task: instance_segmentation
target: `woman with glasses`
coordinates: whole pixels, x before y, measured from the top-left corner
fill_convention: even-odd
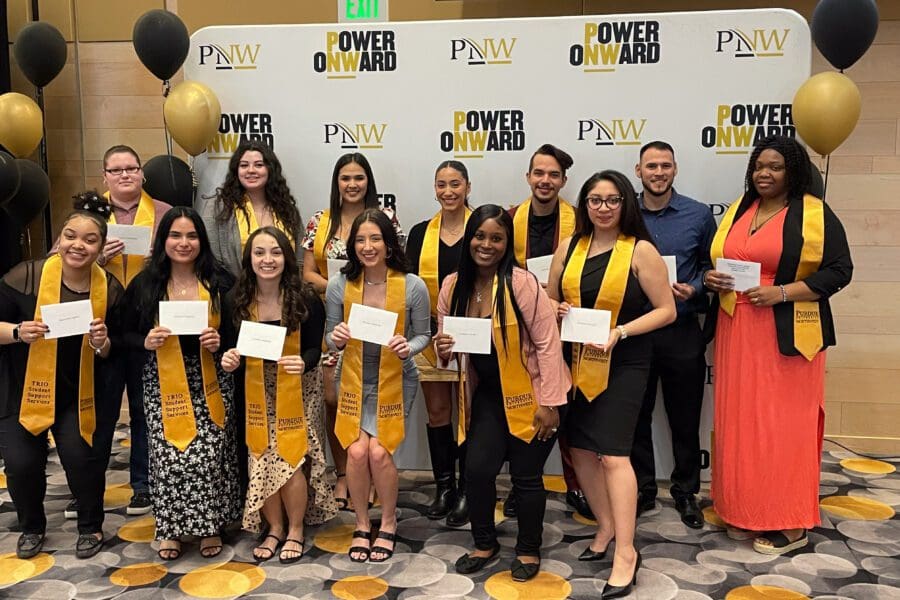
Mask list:
[[[642,219],[636,195],[627,177],[616,171],[607,170],[590,176],[581,189],[576,210],[576,233],[560,243],[552,261],[547,291],[558,304],[558,317],[565,318],[571,307],[604,310],[611,312],[609,337],[595,343],[565,344],[565,353],[572,372],[574,395],[565,427],[578,480],[598,523],[597,534],[578,560],[591,561],[604,559],[609,543],[615,539],[613,566],[601,598],[615,598],[630,594],[642,559],[634,546],[637,482],[630,460],[633,437],[649,372],[651,352],[649,340],[640,336],[675,321],[676,309],[665,266]]]

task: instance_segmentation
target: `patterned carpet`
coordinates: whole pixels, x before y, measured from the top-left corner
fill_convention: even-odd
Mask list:
[[[91,561],[74,558],[75,522],[64,520],[62,512],[70,496],[63,473],[54,454],[49,469],[47,502],[48,532],[44,552],[28,562],[15,558],[16,519],[4,476],[0,475],[0,589],[1,598],[102,599],[254,598],[276,600],[332,598],[428,600],[456,598],[483,599],[597,599],[611,562],[579,563],[576,558],[589,542],[592,524],[573,516],[563,500],[561,477],[546,477],[549,495],[545,522],[542,574],[527,584],[512,583],[508,570],[514,544],[515,522],[500,522],[501,556],[487,571],[472,578],[455,574],[452,563],[472,545],[469,531],[448,529],[421,516],[422,506],[433,492],[427,472],[405,472],[401,479],[399,540],[395,558],[383,564],[352,564],[346,556],[354,523],[347,512],[324,526],[307,530],[306,557],[296,565],[284,566],[275,560],[257,565],[252,558],[253,537],[240,531],[226,537],[225,551],[213,562],[200,557],[196,544],[187,544],[182,559],[165,563],[156,558],[153,516],[125,517],[125,507],[129,499],[127,427],[117,431],[107,485],[106,548]],[[900,504],[900,476],[896,472],[897,463],[854,458],[847,452],[829,451],[824,454],[821,487],[823,525],[811,532],[807,548],[778,558],[755,554],[749,542],[730,541],[711,507],[704,510],[709,522],[700,532],[683,527],[670,500],[660,498],[656,508],[638,521],[637,544],[645,559],[632,600],[790,600],[808,598],[835,600],[900,600],[900,521],[894,511]],[[508,479],[502,478],[499,487],[508,488]]]

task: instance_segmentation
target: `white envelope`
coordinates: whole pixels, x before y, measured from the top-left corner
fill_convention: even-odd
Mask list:
[[[715,270],[732,275],[734,278],[734,290],[738,292],[743,292],[749,289],[760,285],[761,264],[757,262],[752,262],[721,258],[716,259]]]
[[[672,255],[663,255],[662,258],[666,265],[668,273],[668,278],[670,286],[677,282],[677,264],[676,257]]]
[[[175,335],[199,335],[208,325],[208,301],[159,301],[159,325],[168,328]]]
[[[488,318],[475,318],[446,316],[443,320],[443,332],[452,336],[454,341],[453,352],[477,354],[490,354],[492,319]]]
[[[242,321],[236,347],[241,356],[246,356],[276,361],[283,356],[283,349],[286,332],[285,327],[250,321]]]
[[[605,344],[608,340],[611,327],[611,312],[606,310],[571,307],[562,321],[560,336],[562,341],[584,343]]]
[[[92,306],[90,300],[78,301],[46,305],[41,305],[41,320],[49,327],[49,331],[44,335],[44,339],[53,339],[89,333],[90,329],[90,322],[94,319]]]
[[[350,313],[347,319],[347,324],[352,338],[381,345],[386,345],[394,335],[398,314],[390,311],[369,307],[365,305],[353,303],[351,307]]]
[[[344,259],[340,259],[328,258],[327,261],[327,267],[328,273],[324,276],[328,279],[333,276],[339,274],[341,269],[348,261]]]
[[[551,264],[553,256],[552,254],[543,256],[526,259],[527,270],[534,273],[540,283],[546,285],[548,281]]]
[[[123,250],[123,254],[146,256],[150,254],[152,228],[148,226],[138,226],[130,225],[108,224],[108,238],[116,238],[124,242],[125,246]]]

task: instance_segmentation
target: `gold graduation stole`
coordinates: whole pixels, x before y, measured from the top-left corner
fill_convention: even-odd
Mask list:
[[[32,344],[29,350],[19,417],[20,424],[33,435],[37,435],[49,428],[55,421],[55,391],[58,340],[40,338]],[[89,335],[82,335],[80,358],[79,386],[78,395],[79,425],[80,434],[87,444],[92,446],[92,439],[96,426],[94,375],[94,351],[89,344]],[[41,305],[59,304],[62,281],[62,259],[56,254],[47,258],[43,267],[34,316],[34,321],[41,321]],[[105,317],[107,305],[107,278],[104,270],[94,263],[91,267],[90,299],[94,316]]]
[[[795,280],[801,281],[816,272],[821,265],[824,249],[824,203],[819,199],[807,194],[803,199],[803,212],[802,233],[803,243]],[[794,302],[793,313],[794,346],[808,361],[812,361],[824,345],[822,331],[821,318],[818,301]]]
[[[594,309],[607,310],[611,312],[611,325],[616,325],[627,285],[636,239],[620,233],[616,241],[595,302]],[[612,351],[602,352],[592,347],[572,343],[572,378],[575,386],[583,392],[587,400],[591,402],[608,387],[609,371]],[[592,238],[583,236],[578,241],[564,270],[562,284],[564,299],[574,307],[581,307],[581,283],[582,273]]]
[[[184,365],[184,361],[178,335],[169,335],[157,352],[164,438],[182,452],[187,448],[196,436],[196,422]],[[224,428],[225,420],[225,411],[212,353],[201,347],[200,351],[201,367],[204,393],[211,420],[220,428]],[[209,326],[218,329],[221,316],[213,312],[208,290],[198,281],[198,291],[200,299],[209,302]]]
[[[439,264],[440,232],[442,211],[439,211],[431,220],[426,229],[419,260],[419,276],[425,281],[429,294],[431,314],[434,318],[437,313],[437,303],[440,289],[439,274]],[[437,364],[436,354],[432,345],[429,344],[422,353],[433,367]],[[464,211],[464,225],[468,220],[472,211],[466,207]]]
[[[260,228],[252,203],[247,195],[243,196],[243,210],[235,210],[235,217],[239,232],[241,243],[241,250],[243,250],[251,234]],[[277,217],[273,215],[274,226],[286,234],[290,241],[293,243],[293,233],[286,231],[283,225]]]
[[[286,373],[283,367],[279,365],[277,371],[275,404],[276,408],[276,446],[279,455],[292,466],[296,467],[307,451],[307,435],[302,392],[302,375],[294,375]],[[268,423],[265,391],[263,359],[246,356],[245,377],[246,417],[246,441],[251,452],[258,458],[268,448]],[[283,355],[300,355],[300,328],[287,334],[284,344]],[[256,321],[257,309],[255,302],[250,309],[252,318]]]
[[[127,255],[119,254],[108,261],[104,269],[111,273],[126,287],[131,281],[142,269],[146,257],[141,255]],[[133,225],[138,226],[147,226],[153,228],[155,223],[155,209],[152,198],[142,189],[141,194]],[[116,224],[115,211],[111,210],[109,219],[109,223]],[[109,192],[104,192],[103,197],[109,202]]]
[[[325,210],[322,214],[318,224],[314,241],[314,258],[317,266],[320,273],[325,279],[329,279],[327,259],[326,251],[331,223],[330,210]]]
[[[732,203],[723,216],[712,242],[710,250],[711,261],[714,269],[718,258],[724,257],[724,247],[726,239],[733,225],[741,200],[739,199]],[[733,316],[734,309],[736,304],[736,293],[733,289],[725,292],[719,292],[719,300],[720,306],[729,316]]]
[[[531,378],[521,353],[522,346],[519,326],[512,304],[511,294],[508,289],[505,296],[506,342],[503,338],[503,328],[500,322],[497,301],[498,278],[495,274],[492,286],[494,307],[492,316],[493,340],[496,347],[505,414],[509,430],[511,434],[527,443],[531,441],[537,432],[533,424],[538,405],[531,382]],[[465,415],[461,412],[460,419],[463,424]]]
[[[381,346],[377,406],[377,439],[392,455],[404,438],[403,361],[385,346]],[[359,435],[363,397],[362,387],[363,365],[363,341],[351,338],[344,349],[335,430],[337,438],[345,448],[358,439]],[[405,330],[406,290],[406,274],[388,268],[385,310],[399,314],[394,333],[402,335]],[[363,277],[359,276],[356,281],[347,280],[344,295],[344,316],[349,315],[352,304],[363,304]]]
[[[517,261],[524,269],[528,255],[528,221],[532,197],[530,197],[518,207],[514,216],[514,250]],[[559,213],[556,239],[554,247],[558,246],[560,240],[572,235],[575,229],[576,221],[575,209],[566,201],[561,196],[558,200],[558,207]]]

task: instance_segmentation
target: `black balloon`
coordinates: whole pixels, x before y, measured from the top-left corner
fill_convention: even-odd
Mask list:
[[[9,216],[3,208],[0,208],[0,276],[4,275],[14,266],[22,261],[23,257],[21,241],[23,228]]]
[[[13,52],[17,63],[28,80],[37,87],[44,87],[49,83],[59,74],[66,62],[67,54],[67,44],[61,33],[53,26],[45,22],[38,21],[26,25],[18,34],[13,47]]]
[[[47,175],[37,163],[27,159],[14,159],[20,174],[20,183],[18,191],[3,207],[12,219],[21,227],[25,227],[43,210],[50,200],[50,181]]]
[[[873,41],[877,32],[879,21],[879,13],[875,0],[820,0],[813,12],[811,23],[811,35],[818,49],[835,68],[842,70],[848,68],[863,56]]]
[[[133,30],[133,45],[140,60],[156,77],[162,80],[168,80],[176,73],[186,59],[189,49],[189,35],[186,27],[179,17],[172,13],[161,9],[154,9],[142,15],[135,23]]]
[[[0,151],[0,206],[15,194],[19,187],[20,183],[20,174],[13,157],[7,153]]]
[[[820,199],[824,199],[825,189],[825,185],[822,176],[822,174],[817,166],[810,160],[811,174],[811,179],[808,193]]]
[[[143,165],[143,170],[145,181],[143,188],[151,197],[175,206],[193,206],[194,192],[193,176],[189,166],[180,158],[170,155],[160,155],[152,158]]]

